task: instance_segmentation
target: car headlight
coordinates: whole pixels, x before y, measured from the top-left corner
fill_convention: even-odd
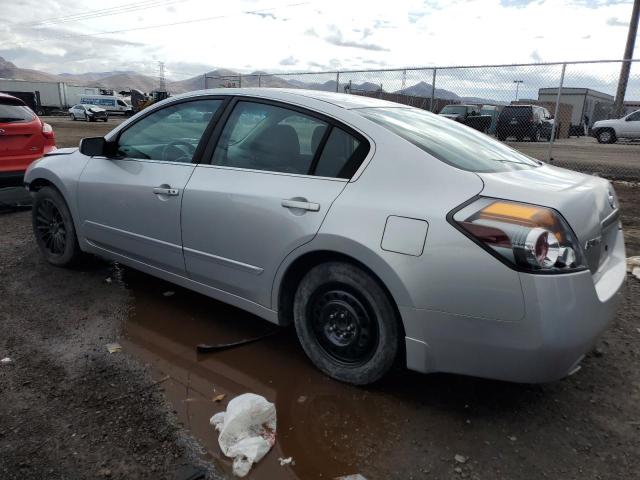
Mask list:
[[[583,252],[575,235],[567,223],[558,212],[550,208],[525,203],[481,197],[477,200],[453,212],[451,216],[452,224],[485,249],[512,268],[533,273],[564,273],[586,269]]]

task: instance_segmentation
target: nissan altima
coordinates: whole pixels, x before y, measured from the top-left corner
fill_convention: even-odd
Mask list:
[[[294,324],[301,344],[309,359],[330,377],[357,385],[380,380],[396,363],[420,372],[448,372],[520,382],[544,382],[560,379],[577,370],[582,358],[615,315],[618,294],[625,277],[625,250],[616,194],[609,181],[545,164],[520,153],[472,129],[423,110],[361,96],[290,89],[223,89],[194,92],[170,98],[142,111],[103,137],[83,139],[79,148],[58,149],[30,166],[24,179],[34,198],[33,223],[35,238],[45,258],[54,265],[65,267],[81,260],[84,253],[96,254],[244,309],[278,325]]]

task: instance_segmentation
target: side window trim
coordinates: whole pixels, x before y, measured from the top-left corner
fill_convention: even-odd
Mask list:
[[[167,108],[185,103],[189,103],[194,101],[211,100],[221,100],[222,102],[220,106],[207,125],[200,139],[192,158],[191,164],[199,164],[212,131],[217,125],[232,99],[231,95],[204,95],[191,97],[168,103],[159,108],[151,110],[137,119],[118,132],[116,137],[113,142],[114,144],[114,153],[119,143],[121,135],[142,120],[155,113]],[[162,160],[146,159],[145,162],[163,162]]]
[[[367,138],[349,126],[331,117],[300,106],[265,98],[240,95],[236,95],[231,98],[224,108],[224,112],[219,116],[219,120],[212,130],[212,134],[206,144],[199,164],[215,166],[212,163],[214,153],[223,131],[237,103],[244,101],[248,102],[264,104],[286,109],[312,117],[328,124],[327,128],[313,158],[309,171],[305,176],[315,176],[316,169],[332,130],[338,127],[359,141],[360,145],[351,159],[342,170],[352,171],[348,178],[340,177],[331,177],[340,180],[350,180],[365,161],[371,149],[371,144]],[[266,173],[278,173],[280,172],[262,171]],[[359,163],[355,169],[353,163]],[[228,168],[222,166],[219,168]]]

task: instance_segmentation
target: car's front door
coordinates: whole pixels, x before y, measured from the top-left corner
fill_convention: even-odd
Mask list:
[[[355,167],[366,153],[368,146],[363,138],[358,140],[327,119],[282,105],[238,99],[224,127],[219,126],[219,136],[210,164],[202,163],[196,167],[185,191],[182,218],[184,256],[188,274],[194,280],[265,306],[269,308],[272,282],[278,266],[289,253],[314,237],[333,202],[344,188]],[[332,146],[337,143],[342,147],[341,151]]]
[[[193,172],[199,151],[198,147],[206,129],[215,119],[223,101],[215,98],[201,98],[173,104],[153,112],[126,128],[117,138],[117,153],[113,158],[95,157],[90,159],[80,178],[78,200],[81,235],[96,248],[121,255],[172,273],[185,274],[180,225],[180,210],[185,186]]]
[[[640,138],[640,111],[637,111],[627,116],[623,122],[621,122],[621,126],[619,130],[621,134],[620,136],[628,138]]]

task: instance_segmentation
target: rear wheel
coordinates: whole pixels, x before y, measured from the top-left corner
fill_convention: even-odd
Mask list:
[[[35,194],[32,210],[32,224],[36,241],[46,260],[50,263],[57,266],[68,266],[77,261],[81,254],[72,218],[64,199],[58,191],[51,187],[43,187]]]
[[[540,129],[536,129],[533,134],[531,138],[532,142],[539,142],[541,139]]]
[[[369,384],[382,378],[394,364],[399,348],[401,333],[395,311],[387,294],[377,281],[361,269],[351,264],[342,262],[328,262],[317,266],[310,270],[301,281],[294,299],[294,320],[299,339],[307,355],[318,368],[328,375],[338,380],[359,385]]]

